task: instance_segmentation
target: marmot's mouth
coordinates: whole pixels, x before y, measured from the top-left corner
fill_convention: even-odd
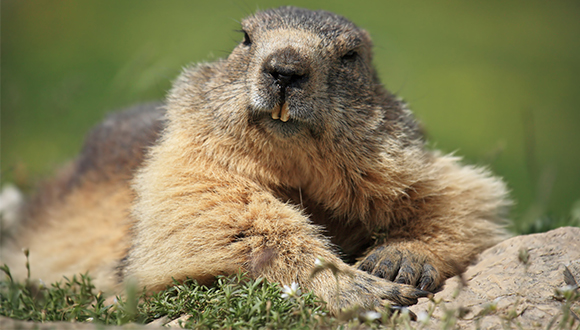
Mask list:
[[[283,102],[282,104],[278,104],[272,109],[271,116],[272,119],[276,120],[280,119],[283,123],[288,121],[290,116],[288,106],[288,102]]]

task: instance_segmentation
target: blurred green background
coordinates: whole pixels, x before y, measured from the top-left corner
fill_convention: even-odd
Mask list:
[[[510,1],[275,1],[225,0],[204,1],[178,0],[98,0],[91,1],[1,0],[1,163],[2,183],[12,182],[28,192],[41,178],[49,176],[57,166],[75,155],[81,146],[84,134],[109,111],[138,102],[161,99],[182,67],[190,62],[209,61],[226,56],[242,37],[236,30],[240,19],[256,10],[289,4],[315,9],[326,9],[346,16],[371,33],[375,44],[375,63],[386,86],[407,100],[425,127],[433,147],[464,156],[467,163],[484,164],[506,180],[517,203],[513,211],[513,230],[517,232],[540,231],[566,224],[580,225],[580,1]]]

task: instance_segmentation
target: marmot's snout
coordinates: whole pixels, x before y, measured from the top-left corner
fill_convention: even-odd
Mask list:
[[[290,110],[288,104],[288,99],[295,95],[299,94],[299,91],[303,90],[308,81],[311,69],[306,57],[301,55],[299,51],[292,47],[288,46],[277,50],[268,55],[265,59],[262,66],[263,88],[268,89],[269,94],[274,98],[275,105],[271,114],[272,119],[279,119],[284,122],[288,121],[290,117]]]

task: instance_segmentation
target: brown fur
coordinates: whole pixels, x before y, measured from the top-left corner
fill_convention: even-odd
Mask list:
[[[149,120],[148,125],[132,129],[134,114],[112,118],[127,129],[90,137],[82,156],[64,176],[76,183],[52,202],[37,204],[27,225],[38,228],[17,233],[15,246],[30,246],[33,275],[45,278],[54,274],[92,271],[103,288],[114,288],[113,270],[121,259],[122,277],[136,280],[150,290],[160,290],[176,280],[192,277],[203,283],[211,283],[216,275],[246,271],[254,276],[285,284],[296,282],[327,301],[332,312],[354,305],[369,307],[387,302],[407,305],[441,286],[445,279],[463,271],[479,252],[506,237],[501,225],[508,203],[504,184],[483,169],[461,165],[457,158],[426,150],[417,125],[406,105],[382,87],[371,64],[371,42],[367,33],[342,17],[326,12],[285,7],[258,13],[242,22],[245,39],[226,59],[185,69],[169,94],[166,106],[167,121],[161,138],[151,147],[142,166],[140,153],[129,152],[153,144],[161,120]],[[335,265],[340,271],[337,279],[328,269],[311,276],[318,258]],[[287,104],[290,118],[287,122],[271,118],[272,111]],[[128,142],[120,147],[115,143],[118,132],[126,132]],[[132,186],[135,196],[126,180],[139,164]],[[134,138],[148,126],[153,134]],[[120,164],[127,164],[121,174],[114,174]],[[131,222],[127,216],[133,202]]]

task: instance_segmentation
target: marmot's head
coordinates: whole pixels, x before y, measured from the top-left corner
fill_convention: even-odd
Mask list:
[[[368,33],[343,17],[326,11],[311,11],[290,6],[259,12],[241,22],[243,37],[227,59],[211,64],[204,64],[186,70],[176,82],[168,100],[169,109],[178,109],[183,115],[169,120],[188,131],[194,126],[208,128],[214,136],[228,135],[236,140],[245,139],[262,148],[303,148],[316,140],[316,145],[326,150],[337,148],[343,150],[363,148],[370,157],[388,139],[397,144],[406,145],[420,140],[420,133],[411,113],[404,108],[404,104],[383,88],[372,65],[372,44]]]
[[[358,126],[359,122],[369,124],[368,119],[379,115],[372,109],[377,97],[376,75],[371,63],[371,41],[368,33],[341,16],[325,11],[313,11],[291,7],[283,7],[258,13],[242,21],[243,40],[233,51],[226,61],[229,74],[237,77],[243,83],[247,100],[247,114],[252,124],[282,138],[288,138],[300,133],[318,136],[330,130],[348,130],[348,126]]]

